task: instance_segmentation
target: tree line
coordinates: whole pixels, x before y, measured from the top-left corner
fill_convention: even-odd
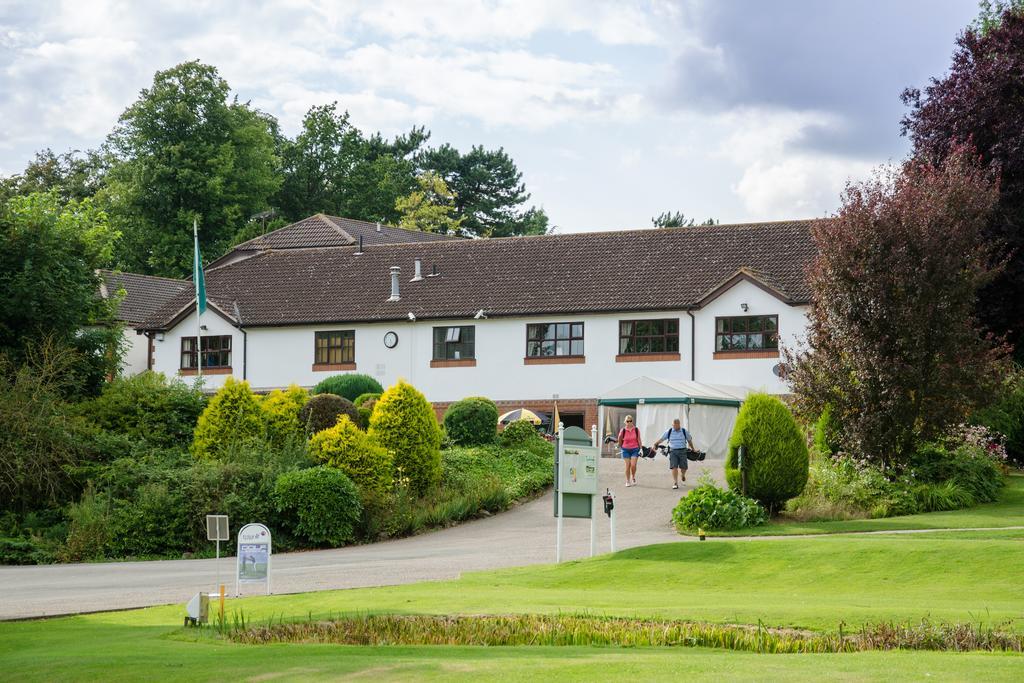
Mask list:
[[[300,132],[292,139],[282,133],[277,119],[238,99],[214,66],[191,60],[155,74],[153,82],[122,114],[99,149],[58,153],[42,150],[22,173],[0,179],[0,200],[49,191],[63,204],[89,199],[107,218],[117,238],[109,265],[128,271],[174,277],[190,274],[193,220],[198,224],[200,245],[205,255],[216,256],[238,243],[313,214],[322,213],[474,237],[495,237],[546,233],[550,223],[543,209],[530,205],[521,172],[507,152],[476,146],[464,153],[449,144],[429,147],[430,132],[419,126],[392,138],[358,129],[336,103],[314,106],[305,114]]]

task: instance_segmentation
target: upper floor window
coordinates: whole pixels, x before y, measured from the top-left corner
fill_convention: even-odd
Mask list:
[[[475,359],[475,326],[438,327],[433,327],[433,360],[454,360]]]
[[[646,320],[620,321],[619,344],[619,351],[620,355],[659,353],[679,353],[679,319],[655,319]]]
[[[355,330],[342,330],[340,331],[331,331],[315,332],[315,356],[314,363],[319,364],[355,363],[354,351],[355,341]]]
[[[544,323],[527,325],[527,340],[526,357],[584,356],[584,325],[581,321],[576,323]]]
[[[716,318],[716,335],[715,352],[762,350],[778,350],[778,315],[769,316],[752,316],[722,317]]]
[[[201,337],[202,368],[208,368],[231,367],[231,335],[216,335]],[[197,369],[196,337],[181,337],[181,347],[180,370]]]

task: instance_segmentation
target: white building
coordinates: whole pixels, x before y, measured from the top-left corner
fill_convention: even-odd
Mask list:
[[[123,338],[125,351],[119,372],[124,375],[133,375],[151,368],[153,363],[153,335],[146,335],[139,328],[143,321],[183,291],[191,291],[192,282],[183,280],[103,270],[100,273],[100,295],[104,298],[115,298],[119,301],[116,319],[124,325]]]
[[[218,387],[227,375],[248,380],[256,391],[296,384],[308,387],[333,374],[353,371],[374,375],[385,387],[405,377],[440,409],[465,396],[484,395],[503,405],[550,410],[555,398],[566,423],[594,424],[598,395],[641,375],[759,388],[776,394],[788,391],[779,374],[779,348],[804,335],[809,294],[804,272],[815,252],[807,221],[467,240],[412,233],[405,243],[383,243],[404,237],[397,231],[318,215],[284,228],[219,259],[205,272],[209,307],[201,319],[204,386]],[[171,376],[195,376],[197,323],[193,293],[186,289],[160,308],[140,326],[153,341],[153,368]],[[352,233],[362,231],[363,247]],[[334,230],[345,236],[326,240]]]

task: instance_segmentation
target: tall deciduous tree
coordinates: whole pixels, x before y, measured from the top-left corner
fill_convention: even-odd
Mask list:
[[[967,152],[956,150],[941,167],[917,160],[907,161],[900,171],[890,169],[871,181],[847,187],[839,214],[812,227],[819,253],[809,275],[812,294],[808,352],[799,355],[788,349],[786,362],[799,407],[810,417],[830,406],[844,451],[884,464],[900,462],[912,454],[920,439],[933,438],[948,425],[963,420],[971,409],[989,400],[1003,370],[1007,348],[984,335],[973,314],[978,291],[999,271],[991,247],[982,234],[998,195],[998,188]]]
[[[416,189],[416,170],[412,158],[430,135],[422,128],[415,127],[408,133],[387,141],[380,133],[367,137],[351,124],[347,112],[338,113],[337,103],[311,108],[304,117],[303,129],[294,141],[285,141],[282,146],[284,180],[275,202],[285,217],[295,220],[320,212],[369,221],[397,222],[400,216],[395,207],[396,200]]]
[[[200,224],[200,242],[206,254],[219,254],[249,217],[266,208],[279,183],[274,134],[277,122],[246,104],[229,98],[229,86],[213,67],[194,60],[157,73],[152,84],[122,115],[107,144],[116,158],[105,193],[114,220],[125,236],[121,259],[124,268],[171,276],[187,275],[191,268],[193,219]]]
[[[490,151],[476,145],[465,156],[450,145],[446,144],[419,155],[418,162],[423,169],[437,172],[456,195],[456,214],[463,220],[462,230],[470,235],[484,237],[500,237],[529,234],[543,234],[548,230],[547,217],[543,210],[523,208],[530,195],[525,190],[521,173],[509,155],[502,149]]]
[[[428,170],[417,178],[419,189],[396,201],[396,209],[401,215],[399,223],[400,227],[442,234],[457,234],[464,219],[453,217],[455,196],[440,176]]]
[[[15,195],[26,195],[34,193],[55,191],[60,199],[65,202],[93,197],[101,187],[105,177],[107,161],[101,153],[91,150],[84,153],[77,151],[70,151],[58,155],[49,149],[38,152],[22,173],[6,178],[0,179],[0,201]]]
[[[113,321],[113,300],[99,297],[100,281],[96,269],[109,265],[118,234],[110,228],[105,214],[90,199],[64,204],[54,191],[14,197],[0,207],[0,353],[15,363],[25,362],[31,348],[43,340],[78,352],[76,362],[71,364],[65,388],[72,394],[91,393],[97,389],[105,374],[117,368],[119,330]]]
[[[951,68],[945,77],[933,80],[925,90],[909,89],[903,93],[904,102],[912,108],[902,121],[903,133],[912,139],[915,154],[933,163],[940,163],[966,142],[976,148],[984,163],[998,170],[1001,178],[999,200],[986,225],[986,236],[1011,254],[1005,271],[981,293],[978,314],[984,324],[999,334],[1008,333],[1008,339],[1016,345],[1018,359],[1024,359],[1024,105],[1024,9],[1021,2],[996,4],[1001,12],[984,13],[976,26],[968,29],[958,38]]]

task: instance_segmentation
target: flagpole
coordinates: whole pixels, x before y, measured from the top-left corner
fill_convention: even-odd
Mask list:
[[[201,272],[202,267],[200,253],[198,244],[197,221],[194,217],[193,227],[194,235],[194,282],[196,293],[196,303],[197,331],[196,348],[197,370],[197,379],[201,380],[202,376],[201,333],[202,329],[201,322],[200,287],[199,277]]]

